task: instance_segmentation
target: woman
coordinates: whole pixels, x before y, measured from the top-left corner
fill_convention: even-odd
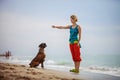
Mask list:
[[[78,21],[78,20],[76,16],[77,15],[71,15],[70,18],[72,25],[64,26],[57,26],[53,25],[52,27],[54,28],[63,29],[70,29],[70,36],[69,40],[70,44],[69,43],[71,53],[72,55],[72,57],[74,64],[75,69],[71,69],[70,72],[79,73],[79,70],[81,58],[80,53],[81,55],[80,50],[80,45],[79,45],[81,38],[81,28],[79,24],[78,26],[76,22]]]

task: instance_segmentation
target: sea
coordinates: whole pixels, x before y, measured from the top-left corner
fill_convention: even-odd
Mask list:
[[[82,56],[82,60],[80,66],[80,71],[84,71],[96,73],[105,74],[109,75],[116,76],[120,77],[120,54],[97,54],[95,55],[80,55]],[[44,63],[45,68],[50,69],[58,70],[63,71],[69,71],[69,70],[74,68],[74,64],[72,60],[70,54],[69,56],[65,55],[67,56],[64,55],[60,56],[54,55],[56,56],[51,55],[51,57],[46,58],[45,62]],[[4,57],[0,57],[0,61],[11,63],[19,64],[21,65],[25,65],[29,66],[29,64],[31,61],[35,56],[30,56],[26,55],[28,56],[12,56],[8,58]],[[40,64],[38,67],[40,68]]]

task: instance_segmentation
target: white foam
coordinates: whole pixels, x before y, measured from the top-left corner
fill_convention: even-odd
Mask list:
[[[46,63],[48,65],[55,65],[57,63],[55,61],[51,60],[47,60]]]
[[[120,76],[120,68],[114,68],[106,67],[94,66],[91,66],[87,67],[82,67],[82,70],[91,72],[98,73],[106,74],[114,76]]]

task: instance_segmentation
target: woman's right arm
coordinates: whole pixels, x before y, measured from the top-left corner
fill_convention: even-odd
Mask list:
[[[69,29],[71,27],[69,26],[57,26],[53,25],[52,28],[64,29]]]

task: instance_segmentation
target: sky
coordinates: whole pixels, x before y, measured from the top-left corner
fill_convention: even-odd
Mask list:
[[[67,25],[71,25],[70,19],[70,15],[74,14],[77,15],[78,19],[77,25],[78,24],[81,26],[82,30],[82,37],[81,42],[80,42],[82,46],[81,51],[82,49],[82,54],[112,54],[120,54],[120,5],[120,1],[118,0],[0,0],[0,54],[1,54],[7,51],[11,51],[13,55],[34,55],[36,54],[38,50],[38,46],[41,42],[45,42],[47,44],[46,53],[48,54],[61,55],[70,53],[69,48],[69,30],[64,30],[54,29],[50,27],[53,25],[59,25],[63,26]]]

